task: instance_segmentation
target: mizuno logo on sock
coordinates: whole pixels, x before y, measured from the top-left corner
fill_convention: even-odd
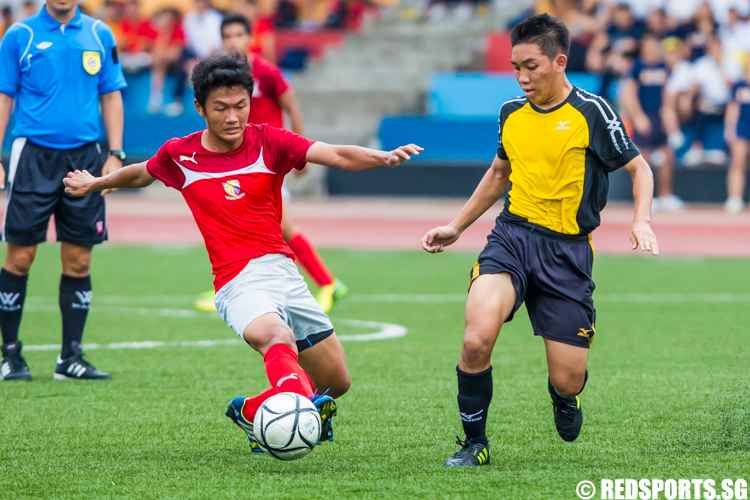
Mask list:
[[[93,297],[93,293],[90,289],[89,291],[76,291],[75,293],[80,303],[74,303],[70,305],[76,309],[88,309]]]
[[[17,306],[16,301],[20,298],[20,293],[12,292],[0,292],[0,310],[10,312],[19,310],[21,307],[20,303]]]
[[[483,412],[483,410],[480,410],[480,411],[474,414],[470,414],[460,413],[461,419],[464,422],[474,422],[482,420],[482,417],[480,416]]]
[[[299,374],[293,373],[289,375],[280,379],[277,383],[277,387],[279,387],[286,381],[291,379],[295,380],[299,380],[298,375]]]

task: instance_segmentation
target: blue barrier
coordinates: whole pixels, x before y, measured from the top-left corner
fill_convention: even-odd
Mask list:
[[[522,94],[520,87],[513,74],[465,73],[437,73],[432,76],[431,80],[428,106],[429,114],[436,116],[496,116],[502,104],[506,101]],[[601,77],[590,73],[568,73],[568,78],[572,84],[590,92],[598,93],[601,86]]]
[[[382,146],[385,150],[393,149],[406,143],[415,143],[425,148],[424,152],[414,159],[419,162],[430,161],[468,161],[491,162],[496,153],[497,141],[497,117],[438,117],[401,116],[403,117],[387,117],[382,120],[379,135]]]

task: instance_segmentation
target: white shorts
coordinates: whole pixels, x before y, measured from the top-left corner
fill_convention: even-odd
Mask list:
[[[286,202],[287,202],[291,201],[292,196],[287,186],[287,178],[285,177],[282,185],[281,192],[282,200]]]
[[[300,351],[330,336],[333,332],[333,326],[312,295],[292,259],[282,254],[271,254],[250,260],[246,267],[234,278],[226,284],[216,293],[215,302],[217,310],[228,325],[241,337],[247,326],[254,320],[267,313],[277,313],[292,329]]]

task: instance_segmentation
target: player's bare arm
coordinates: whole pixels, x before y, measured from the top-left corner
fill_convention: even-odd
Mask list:
[[[624,166],[631,176],[633,181],[633,194],[635,201],[635,214],[633,223],[631,227],[630,238],[633,250],[639,249],[649,252],[656,257],[659,253],[657,239],[650,225],[651,221],[651,208],[654,186],[653,174],[650,167],[643,157],[639,155]]]
[[[0,93],[0,150],[2,149],[3,141],[13,106],[13,98],[1,92]],[[5,184],[6,175],[1,160],[0,162],[0,189],[5,189]]]
[[[279,102],[284,111],[288,115],[290,122],[290,127],[293,132],[304,137],[304,121],[300,105],[293,88],[289,87],[279,98]]]
[[[332,145],[321,142],[316,142],[309,149],[306,156],[306,162],[319,164],[351,171],[365,171],[387,166],[392,168],[400,165],[410,159],[412,155],[418,155],[424,149],[414,144],[402,146],[392,151],[380,151],[358,146]]]
[[[443,251],[445,247],[457,241],[463,231],[472,224],[493,205],[497,202],[508,187],[511,168],[509,160],[503,160],[496,156],[491,166],[485,174],[469,200],[450,224],[432,229],[423,237],[421,243],[424,250],[431,253],[438,253]]]
[[[147,171],[146,162],[143,162],[118,169],[108,175],[100,177],[94,177],[90,172],[77,170],[69,173],[67,177],[63,180],[65,187],[65,192],[79,197],[84,196],[92,192],[122,188],[139,188],[146,187],[152,184],[156,180]]]
[[[100,95],[102,116],[109,144],[109,151],[122,150],[122,142],[124,123],[124,110],[121,92],[118,90],[113,92]],[[122,167],[122,161],[115,156],[110,155],[104,165],[102,171],[103,177]],[[107,189],[102,191],[102,196],[115,191],[116,189]]]

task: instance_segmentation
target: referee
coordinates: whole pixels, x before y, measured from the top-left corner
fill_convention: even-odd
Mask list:
[[[63,178],[73,170],[87,170],[97,177],[121,168],[126,156],[122,149],[123,105],[120,90],[126,87],[112,31],[103,22],[82,14],[74,0],[48,0],[40,12],[10,27],[0,42],[0,148],[5,134],[15,98],[15,135],[7,177],[8,185],[7,203],[2,222],[2,241],[7,242],[6,259],[0,274],[0,330],[2,334],[2,359],[0,374],[1,380],[31,380],[29,369],[21,353],[22,345],[18,337],[29,272],[39,243],[44,242],[50,217],[54,215],[58,239],[61,243],[62,272],[59,299],[62,316],[62,348],[54,375],[55,380],[84,379],[111,379],[109,374],[99,371],[84,359],[81,344],[84,327],[92,296],[89,268],[92,246],[103,242],[107,236],[104,198],[96,193],[79,199],[64,193]],[[99,104],[111,150],[108,159],[103,164],[99,144]],[[5,187],[5,170],[0,167],[0,189]]]

